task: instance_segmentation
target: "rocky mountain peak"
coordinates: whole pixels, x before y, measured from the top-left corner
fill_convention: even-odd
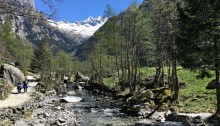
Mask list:
[[[77,21],[72,23],[65,21],[53,22],[55,21],[50,20],[48,21],[51,26],[66,34],[71,37],[72,37],[79,39],[75,41],[79,41],[79,44],[85,39],[93,35],[107,20],[107,18],[102,17],[98,17],[96,18],[89,16],[86,20],[82,21]],[[76,35],[81,36],[80,38],[74,36]],[[73,35],[74,33],[75,35]]]
[[[32,8],[30,9],[35,9],[35,4],[34,0],[6,0],[6,2],[17,5],[22,6],[25,8],[29,9]]]

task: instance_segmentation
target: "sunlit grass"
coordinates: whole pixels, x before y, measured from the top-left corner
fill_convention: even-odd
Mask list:
[[[204,77],[206,78],[199,79],[195,76],[199,75],[197,71],[191,71],[178,67],[178,74],[179,82],[183,82],[186,83],[186,87],[179,90],[181,91],[179,92],[180,98],[180,102],[183,106],[182,112],[193,112],[197,113],[202,112],[214,112],[215,110],[216,101],[215,90],[208,90],[205,88],[210,81],[214,79],[214,77],[210,78]],[[155,70],[154,68],[150,68],[144,67],[140,69],[141,73],[141,77],[142,79],[147,77],[155,75]],[[112,88],[116,85],[117,81],[116,76],[112,76],[112,77],[104,79],[104,84],[109,87]],[[167,69],[165,69],[165,73],[167,74]]]
[[[4,83],[3,78],[0,78],[0,85],[2,85]]]

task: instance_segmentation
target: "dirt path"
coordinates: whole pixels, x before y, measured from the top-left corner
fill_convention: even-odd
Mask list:
[[[24,104],[32,99],[31,95],[33,94],[34,90],[34,86],[36,86],[37,82],[29,82],[29,86],[28,91],[27,93],[23,93],[23,89],[22,88],[22,92],[21,94],[17,94],[17,88],[15,87],[12,91],[12,92],[8,97],[8,98],[2,101],[0,101],[0,109],[3,108],[7,107],[11,106],[9,107],[19,106],[23,104]]]

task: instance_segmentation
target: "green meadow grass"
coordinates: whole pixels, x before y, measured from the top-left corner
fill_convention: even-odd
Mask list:
[[[199,75],[197,71],[191,71],[178,67],[178,74],[179,82],[183,82],[186,83],[186,87],[180,89],[179,95],[180,97],[180,104],[183,106],[180,112],[186,112],[190,113],[191,112],[195,113],[206,112],[213,112],[215,111],[216,101],[215,90],[208,90],[205,88],[210,81],[214,79],[214,77],[210,78],[205,78],[199,79],[195,76]],[[142,74],[141,77],[144,78],[145,78],[149,76],[153,76],[155,74],[155,70],[154,68],[150,68],[144,67],[140,70]],[[116,85],[117,81],[116,76],[112,76],[112,77],[103,79],[104,84],[110,88],[112,88]],[[167,71],[167,69],[165,69],[165,74]]]

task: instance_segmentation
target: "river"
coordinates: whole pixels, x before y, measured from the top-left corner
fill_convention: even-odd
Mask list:
[[[77,96],[81,97],[83,100],[80,102],[74,105],[73,106],[73,110],[74,108],[77,117],[80,123],[78,123],[82,126],[123,126],[134,125],[137,120],[137,118],[125,115],[126,114],[120,113],[120,108],[115,107],[111,105],[110,105],[102,100],[100,99],[104,99],[103,96],[99,95],[94,95],[91,93],[85,90],[75,90]]]

